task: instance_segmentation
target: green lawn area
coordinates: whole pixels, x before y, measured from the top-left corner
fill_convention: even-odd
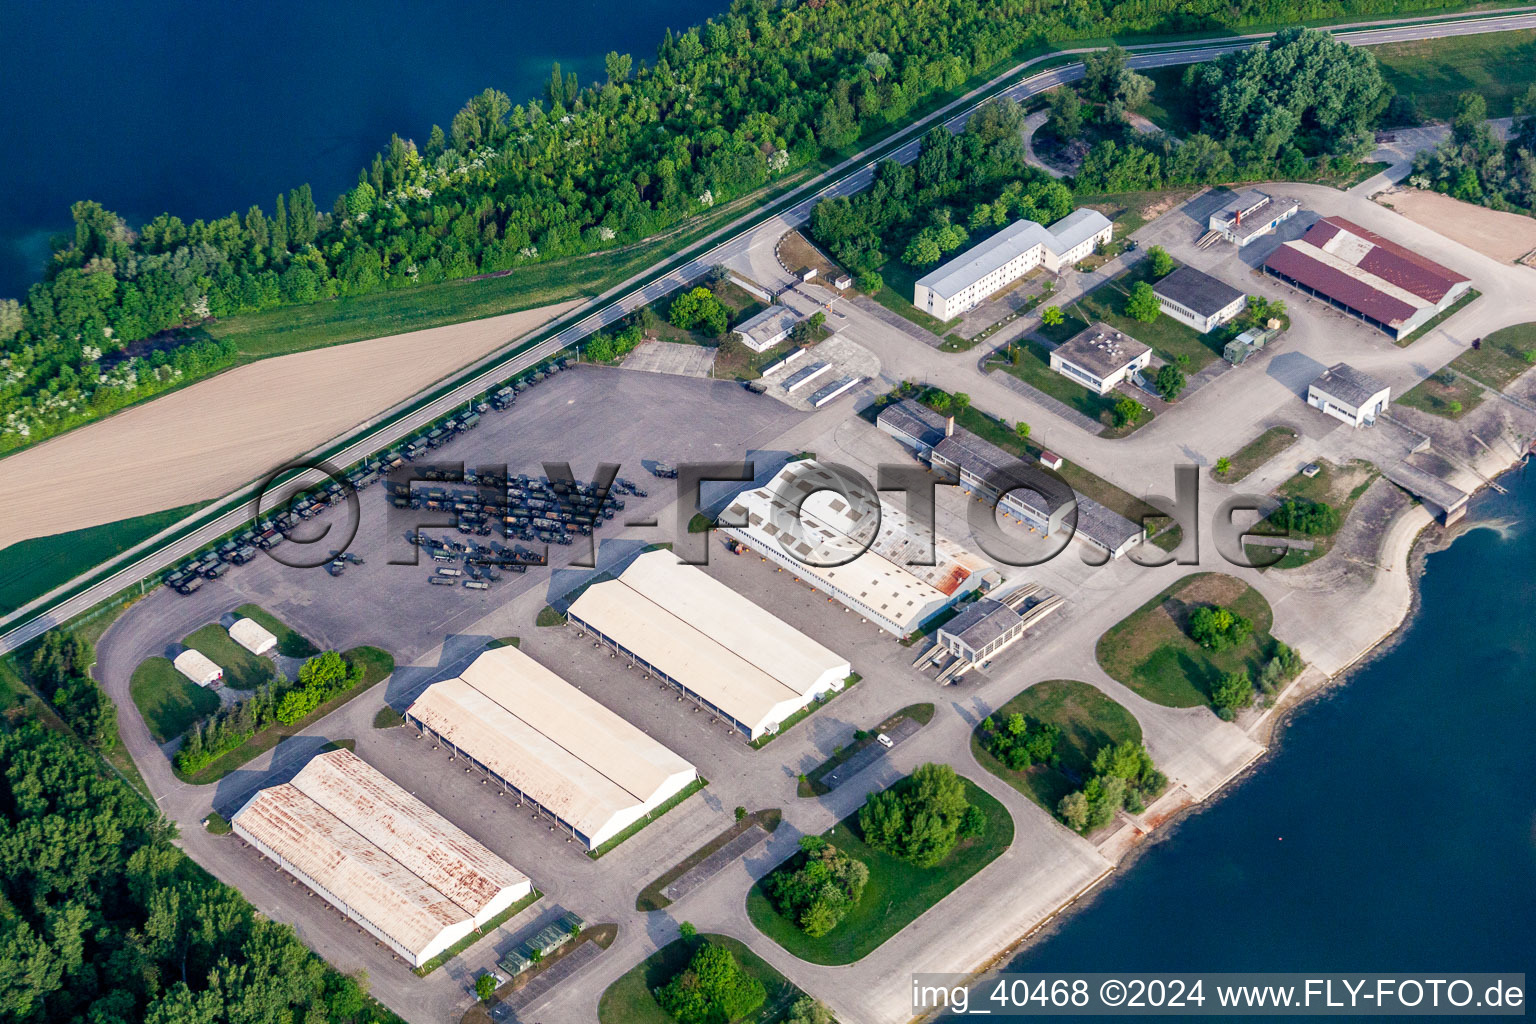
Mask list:
[[[1213,466],[1211,473],[1214,478],[1227,483],[1236,483],[1294,444],[1298,437],[1294,429],[1284,426],[1275,426],[1266,430],[1230,457],[1230,467],[1226,474],[1218,474]]]
[[[274,664],[269,658],[256,656],[232,640],[225,628],[215,622],[199,629],[182,640],[183,645],[203,653],[223,669],[225,685],[241,690],[254,690],[274,677]]]
[[[1356,460],[1342,467],[1323,461],[1318,462],[1319,472],[1313,478],[1297,473],[1276,490],[1277,497],[1295,497],[1330,505],[1339,511],[1339,521],[1342,526],[1353,506],[1380,473],[1373,465],[1363,460]],[[1271,568],[1287,569],[1304,565],[1327,554],[1334,541],[1334,533],[1304,537],[1314,543],[1311,549],[1290,548]],[[1258,564],[1273,556],[1261,545],[1245,545],[1250,561]],[[1252,528],[1254,533],[1281,532],[1261,521]]]
[[[200,503],[83,529],[19,542],[0,550],[0,614],[6,614],[158,533],[200,508]]]
[[[1461,298],[1408,335],[1396,340],[1395,344],[1400,347],[1406,347],[1429,333],[1454,316],[1481,296],[1480,292],[1474,288],[1469,290]]]
[[[1456,95],[1468,91],[1480,93],[1487,101],[1489,117],[1511,116],[1514,100],[1536,81],[1536,30],[1513,31],[1393,43],[1368,48],[1378,59],[1384,79],[1400,94],[1413,98],[1425,118],[1447,120],[1453,115]]]
[[[867,845],[860,836],[857,811],[840,822],[825,835],[837,848],[869,866],[869,879],[858,905],[828,934],[819,938],[810,938],[791,921],[776,913],[759,883],[747,895],[747,911],[755,927],[795,956],[813,963],[830,965],[849,964],[869,954],[1004,852],[1014,839],[1014,824],[1005,806],[968,780],[964,780],[969,801],[986,812],[987,828],[980,837],[962,840],[943,863],[925,870]]]
[[[240,746],[217,757],[192,776],[177,776],[192,784],[201,785],[215,782],[242,766],[253,758],[277,745],[281,740],[298,733],[338,708],[355,699],[388,676],[393,669],[393,657],[383,650],[372,647],[359,647],[341,653],[349,663],[361,663],[364,667],[364,677],[355,687],[335,696],[292,725],[273,723]]]
[[[936,335],[943,337],[960,324],[964,317],[957,317],[948,321],[942,321],[918,309],[912,303],[915,282],[935,268],[913,268],[903,262],[897,257],[890,260],[879,270],[884,283],[882,288],[870,297],[881,305]],[[981,239],[980,235],[966,243],[966,248],[973,246]],[[945,258],[951,258],[959,253],[955,253]]]
[[[1073,307],[1074,315],[1085,321],[1099,320],[1151,347],[1157,355],[1169,362],[1176,363],[1187,373],[1195,373],[1221,356],[1224,345],[1237,332],[1224,326],[1203,334],[1165,314],[1160,314],[1153,323],[1145,323],[1123,315],[1122,311],[1131,285],[1142,278],[1143,263],[1078,300]]]
[[[1110,219],[1114,226],[1114,238],[1118,241],[1140,229],[1148,222],[1192,196],[1197,190],[1193,188],[1173,188],[1165,190],[1141,191],[1133,192],[1083,195],[1076,198],[1077,206],[1096,209]],[[1177,68],[1178,73],[1182,73],[1182,68]]]
[[[307,658],[320,653],[318,648],[305,637],[260,607],[254,604],[245,604],[236,609],[235,614],[250,618],[273,634],[278,640],[277,650],[286,657]]]
[[[193,684],[177,671],[169,659],[153,656],[141,663],[130,678],[130,694],[155,740],[162,743],[181,735],[195,721],[211,713],[219,707],[220,699],[214,691]]]
[[[1478,349],[1469,349],[1451,362],[1450,367],[1501,391],[1536,363],[1536,323],[1528,323],[1504,328],[1482,339]]]
[[[1101,396],[1061,374],[1051,369],[1049,351],[1040,343],[1030,340],[1021,340],[1010,345],[1007,350],[1012,356],[1011,362],[1004,362],[993,365],[1088,417],[1105,425],[1103,434],[1112,430],[1111,412],[1115,399],[1109,396]],[[1142,417],[1141,423],[1151,422],[1151,415]]]
[[[1455,420],[1479,405],[1483,399],[1483,389],[1476,384],[1454,374],[1446,374],[1443,379],[1440,372],[1425,379],[1397,399],[1396,404],[1416,409],[1433,415]]]
[[[757,1012],[743,1020],[743,1024],[773,1024],[783,1019],[794,1002],[804,993],[742,943],[730,937],[712,934],[700,934],[692,940],[677,939],[655,952],[611,984],[602,994],[598,1009],[599,1024],[676,1024],[676,1020],[658,1005],[651,992],[663,986],[690,962],[699,942],[706,940],[725,947],[733,953],[745,971],[762,982],[767,990],[765,1002]]]
[[[1060,760],[1059,766],[1035,765],[1020,771],[1010,770],[987,751],[981,742],[981,726],[972,732],[971,749],[978,762],[1053,815],[1064,796],[1079,789],[1091,775],[1092,758],[1101,747],[1127,741],[1141,743],[1142,729],[1132,713],[1091,685],[1075,680],[1053,680],[1036,683],[992,713],[993,722],[1000,723],[1016,712],[1029,719],[1056,725],[1063,731],[1058,748]]]
[[[1225,672],[1247,670],[1255,679],[1272,649],[1272,612],[1266,599],[1245,582],[1221,573],[1199,573],[1180,579],[1106,632],[1097,643],[1097,658],[1104,671],[1150,701],[1172,707],[1194,707],[1208,703],[1210,690]],[[1220,652],[1207,651],[1188,637],[1186,630],[1189,615],[1202,604],[1227,607],[1253,622],[1253,632],[1246,641]]]

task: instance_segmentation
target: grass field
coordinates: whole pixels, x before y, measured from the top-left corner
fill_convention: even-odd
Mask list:
[[[361,663],[364,667],[364,677],[356,686],[333,697],[303,718],[290,725],[274,723],[259,732],[244,744],[217,757],[192,776],[177,776],[192,784],[201,785],[215,782],[276,745],[283,739],[296,734],[340,707],[357,698],[392,672],[394,664],[393,657],[383,650],[372,647],[358,647],[342,653],[349,663]]]
[[[194,504],[97,526],[20,542],[0,550],[0,614],[6,614],[158,533],[200,508],[202,504]]]
[[[278,640],[277,650],[282,654],[289,657],[308,658],[320,653],[318,648],[305,637],[257,605],[253,604],[245,604],[236,609],[236,615],[250,618],[273,634]]]
[[[1036,341],[1022,340],[1010,345],[1007,350],[1012,356],[1011,362],[999,364],[1002,370],[1088,417],[1103,424],[1106,432],[1111,429],[1111,411],[1118,393],[1103,397],[1050,368],[1050,352]],[[1150,422],[1152,416],[1144,416],[1140,423]],[[1063,327],[1075,321],[1070,318]]]
[[[859,902],[828,935],[812,939],[772,907],[759,881],[747,894],[747,911],[755,927],[795,956],[812,963],[832,965],[853,963],[872,952],[1005,851],[1014,839],[1014,825],[1006,807],[968,780],[964,780],[969,801],[986,812],[987,826],[982,836],[963,840],[942,863],[924,870],[867,845],[860,836],[857,812],[847,817],[825,835],[837,848],[869,866],[869,880]]]
[[[223,626],[213,622],[201,628],[183,639],[183,645],[207,655],[213,662],[223,668],[225,685],[241,690],[253,690],[272,679],[274,666],[270,659],[252,654],[233,640]]]
[[[1487,100],[1489,117],[1504,117],[1513,114],[1513,101],[1536,81],[1536,30],[1524,30],[1394,43],[1369,48],[1381,66],[1384,78],[1398,93],[1412,98],[1425,118],[1446,121],[1453,115],[1457,93],[1475,91]]]
[[[1265,598],[1243,581],[1220,573],[1199,573],[1179,580],[1107,631],[1097,643],[1097,659],[1107,673],[1150,701],[1172,707],[1194,707],[1208,703],[1212,687],[1225,672],[1246,670],[1256,678],[1274,644],[1269,633],[1273,615]],[[1187,630],[1189,615],[1202,604],[1227,607],[1253,622],[1253,633],[1244,642],[1219,652],[1207,650],[1188,637]]]
[[[1276,426],[1268,429],[1230,457],[1230,466],[1226,474],[1218,474],[1213,466],[1211,472],[1213,478],[1228,483],[1236,483],[1294,444],[1298,436],[1294,429],[1284,426]]]
[[[1361,459],[1342,466],[1320,461],[1318,474],[1310,478],[1298,473],[1281,485],[1276,492],[1279,497],[1295,497],[1330,505],[1338,511],[1340,524],[1346,520],[1353,506],[1380,473],[1373,465]],[[1314,543],[1312,549],[1290,548],[1271,568],[1287,569],[1304,565],[1325,555],[1332,547],[1336,534],[1319,534],[1305,537]],[[1266,548],[1250,544],[1245,547],[1251,562],[1262,565]],[[1254,526],[1253,533],[1284,532],[1267,526],[1262,522]]]
[[[1132,713],[1094,687],[1076,680],[1053,680],[1036,683],[992,713],[994,723],[1002,724],[1013,713],[1060,727],[1062,734],[1058,749],[1060,761],[1059,766],[1037,765],[1018,771],[1007,768],[983,747],[980,725],[972,734],[971,749],[978,762],[1053,815],[1065,795],[1080,789],[1091,773],[1092,758],[1101,747],[1128,741],[1140,743],[1143,731]]]
[[[1467,350],[1451,362],[1451,368],[1501,391],[1536,363],[1536,323],[1528,323],[1504,328],[1482,339],[1479,348]]]
[[[1443,380],[1438,373],[1425,379],[1397,399],[1395,404],[1404,406],[1449,419],[1458,419],[1479,405],[1483,398],[1483,390],[1474,383],[1452,374],[1449,381]]]
[[[1176,363],[1187,373],[1194,373],[1219,358],[1226,341],[1235,331],[1222,328],[1203,334],[1165,314],[1161,314],[1150,324],[1123,315],[1124,304],[1128,298],[1130,286],[1141,278],[1139,265],[1074,303],[1072,312],[1083,321],[1101,321],[1151,347],[1157,355],[1169,362]]]
[[[179,673],[168,659],[154,656],[141,663],[130,678],[130,694],[156,741],[163,743],[180,735],[197,720],[211,713],[219,707],[220,702],[216,693],[192,683]]]
[[[707,941],[729,948],[747,973],[761,981],[767,991],[767,997],[758,1011],[743,1020],[742,1024],[774,1024],[784,1018],[792,1004],[804,993],[741,942],[726,936],[701,933],[693,939],[677,939],[655,952],[611,984],[602,994],[598,1009],[599,1024],[676,1024],[676,1020],[659,1006],[651,992],[663,986],[689,963],[700,942]]]

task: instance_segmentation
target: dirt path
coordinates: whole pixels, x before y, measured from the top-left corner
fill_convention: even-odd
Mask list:
[[[1513,263],[1536,250],[1536,218],[1494,210],[1457,200],[1435,192],[1411,188],[1399,188],[1381,194],[1377,199],[1405,217],[1501,262]]]
[[[0,548],[25,540],[120,520],[217,497],[341,433],[580,303],[571,301],[490,318],[271,358],[238,368],[66,434],[2,461],[8,492],[34,498],[6,503],[0,510]]]

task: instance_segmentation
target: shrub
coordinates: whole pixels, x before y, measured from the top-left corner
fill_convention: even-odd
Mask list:
[[[779,913],[793,921],[810,937],[821,937],[831,931],[861,899],[869,874],[866,864],[845,854],[820,836],[805,836],[800,841],[802,856],[797,866],[780,868],[767,878],[766,893]]]
[[[1189,619],[1189,636],[1198,644],[1213,651],[1221,651],[1245,641],[1253,630],[1251,621],[1226,608],[1215,606],[1205,606],[1194,610]]]
[[[688,966],[655,992],[658,1005],[681,1024],[725,1024],[743,1019],[761,1006],[768,994],[762,982],[745,971],[731,951],[718,944],[705,942],[695,953]]]
[[[1211,696],[1213,705],[1224,718],[1229,718],[1236,709],[1247,707],[1253,702],[1253,684],[1246,672],[1227,672],[1213,687]]]
[[[965,813],[969,806],[963,782],[949,765],[929,763],[921,766],[907,779],[886,790],[870,794],[859,813],[859,825],[866,841],[871,845],[922,868],[932,867],[943,861],[957,844]]]

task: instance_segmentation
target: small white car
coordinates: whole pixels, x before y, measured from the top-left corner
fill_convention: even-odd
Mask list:
[[[882,732],[882,733],[877,734],[876,739],[881,745],[889,749],[894,747],[894,743],[888,735]]]

